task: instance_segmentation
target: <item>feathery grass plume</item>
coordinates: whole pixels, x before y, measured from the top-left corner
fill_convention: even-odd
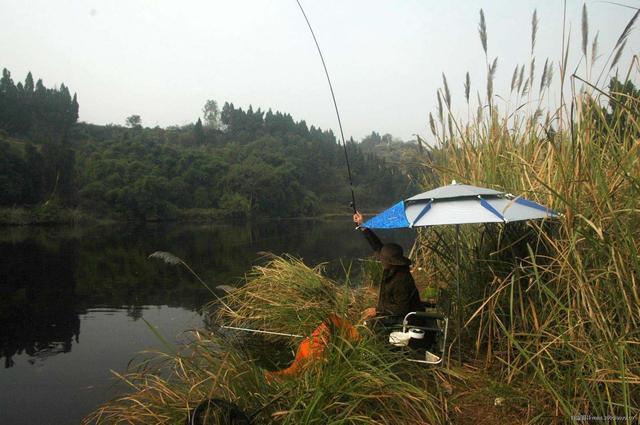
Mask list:
[[[584,56],[586,57],[587,55],[588,37],[588,15],[587,10],[586,3],[583,4],[582,13],[582,23],[581,27],[582,33],[582,51]]]
[[[543,110],[541,108],[537,108],[533,115],[532,120],[535,123],[537,123],[542,115],[543,114]]]
[[[554,73],[553,66],[553,62],[552,60],[549,64],[549,66],[547,72],[547,77],[546,86],[548,89],[551,85]]]
[[[539,90],[539,93],[543,93],[542,92],[546,85],[546,81],[548,69],[548,57],[545,61],[543,68],[543,72],[541,78]]]
[[[183,260],[169,252],[156,251],[148,256],[151,258],[159,259],[164,262],[171,265],[177,265],[183,263]]]
[[[543,128],[546,130],[544,131],[548,131],[547,128],[548,130],[550,126],[551,116],[549,111],[547,111],[545,117]]]
[[[210,293],[217,297],[217,296],[211,287],[205,282],[203,280],[189,265],[180,258],[171,253],[161,251],[157,251],[151,254],[150,254],[148,258],[158,259],[168,264],[173,265],[180,265],[183,267],[193,275]]]
[[[510,91],[512,94],[516,86],[517,82],[518,75],[519,65],[515,65],[517,66],[515,67],[511,81]]]
[[[597,31],[592,43],[591,54],[591,63],[592,67],[593,65],[596,61],[598,58],[598,47],[599,31]]]
[[[617,41],[615,46],[616,52],[612,63],[609,69],[610,71],[616,65],[619,60],[621,56],[627,40],[629,35],[630,34],[634,24],[640,14],[640,10],[639,8],[627,24],[624,29]]]
[[[533,55],[534,50],[536,42],[536,38],[538,27],[537,9],[534,9],[533,16],[532,14],[531,31],[531,55]]]
[[[485,55],[487,54],[487,32],[485,19],[483,11],[483,9],[480,9],[480,16],[479,33],[481,41],[481,42]]]
[[[627,24],[624,29],[617,41],[615,47],[616,48],[617,48],[622,45],[622,44],[628,37],[630,33],[635,22],[640,14],[640,10],[639,8]]]
[[[596,86],[604,74],[608,63],[615,51],[614,62],[615,64],[619,60],[622,53],[623,45],[627,39],[630,34],[634,24],[640,14],[640,8],[634,14],[625,27],[618,39],[615,46],[611,53],[610,53],[596,82]],[[613,69],[614,65],[613,64],[608,68],[609,72]],[[618,60],[615,60],[616,56]]]
[[[470,76],[468,71],[467,71],[465,79],[464,88],[465,97],[467,104],[469,104],[470,86]]]
[[[524,82],[520,96],[523,97],[527,95],[529,91],[530,84],[529,82],[529,78],[527,78]]]
[[[610,70],[613,69],[618,62],[626,45],[627,40],[624,40],[623,42],[617,50],[613,59],[612,63],[610,67]]]
[[[517,85],[517,93],[519,93],[521,91],[522,85],[524,81],[524,75],[525,65],[523,64],[520,69]]]
[[[430,111],[429,116],[429,123],[431,131],[434,136],[437,136],[436,126],[434,120],[432,113]]]
[[[478,104],[476,116],[476,121],[478,125],[482,120],[483,116],[483,104],[479,93],[477,90],[477,104]]]
[[[488,101],[490,105],[492,104],[493,92],[493,86],[497,65],[498,57],[496,57],[493,62],[491,66],[490,65],[489,70],[487,78],[487,93]]]
[[[437,93],[438,110],[438,114],[439,122],[442,124],[440,125],[444,125],[444,118],[442,101],[440,93],[440,90],[438,90]]]
[[[446,77],[444,73],[442,73],[442,76],[444,88],[444,97],[445,103],[449,109],[451,106],[451,99],[450,92],[448,86]]]

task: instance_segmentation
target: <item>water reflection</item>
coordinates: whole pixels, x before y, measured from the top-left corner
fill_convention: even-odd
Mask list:
[[[137,320],[145,313],[142,306],[161,305],[196,310],[212,296],[189,273],[180,268],[147,258],[154,251],[169,251],[188,262],[201,278],[212,285],[235,284],[257,260],[260,252],[265,251],[281,254],[286,252],[302,258],[310,264],[329,261],[329,271],[338,277],[343,269],[340,263],[368,254],[368,249],[359,232],[355,232],[348,220],[321,221],[305,220],[271,221],[255,224],[164,224],[133,226],[102,226],[82,228],[46,227],[3,228],[0,237],[0,352],[6,369],[14,365],[13,356],[24,353],[37,359],[71,351],[72,341],[80,342],[80,315],[99,307],[124,309],[128,317]],[[409,246],[412,233],[393,235]]]
[[[55,249],[50,246],[29,239],[21,241],[7,243],[0,242],[0,274],[2,281],[0,288],[0,353],[4,359],[4,368],[13,366],[12,356],[24,352],[30,356],[43,358],[62,352],[69,352],[73,340],[78,341],[80,333],[80,323],[76,308],[77,303],[75,274],[77,254],[77,246],[72,241],[63,240],[56,244]]]

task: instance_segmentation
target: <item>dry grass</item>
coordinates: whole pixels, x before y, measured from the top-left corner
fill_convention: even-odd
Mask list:
[[[360,308],[365,303],[363,291],[353,291],[347,284],[341,285],[323,275],[323,265],[309,267],[299,260],[291,257],[274,257],[266,266],[255,266],[248,275],[246,284],[225,298],[225,302],[230,308],[216,308],[215,313],[216,322],[236,326],[302,335],[307,335],[331,313],[341,312],[355,324],[359,318]]]

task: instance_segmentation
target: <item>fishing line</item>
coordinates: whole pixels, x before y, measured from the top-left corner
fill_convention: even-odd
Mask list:
[[[299,0],[296,1],[302,13],[310,31],[318,51],[325,73],[329,86],[339,126],[345,157],[347,168],[352,200],[351,205],[355,214],[357,212],[351,170],[342,126],[339,112],[332,85],[325,61],[318,42],[309,20]]]

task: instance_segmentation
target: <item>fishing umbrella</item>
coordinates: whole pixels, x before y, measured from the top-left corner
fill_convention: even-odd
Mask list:
[[[462,317],[460,290],[459,228],[460,224],[483,223],[507,223],[515,221],[550,218],[557,217],[557,213],[544,206],[529,200],[491,189],[461,184],[454,182],[450,185],[444,186],[422,193],[401,201],[362,224],[363,227],[376,229],[409,228],[424,226],[456,225],[456,288],[458,307],[458,321],[457,319],[459,360],[461,364],[460,333]]]

